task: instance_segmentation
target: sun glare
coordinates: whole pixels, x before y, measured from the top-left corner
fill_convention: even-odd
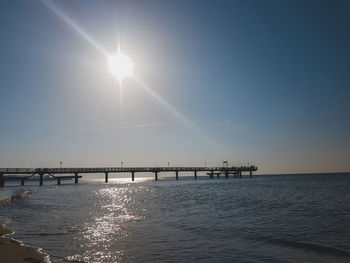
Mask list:
[[[108,57],[108,68],[111,74],[113,74],[117,79],[121,80],[127,77],[132,76],[133,66],[133,62],[125,55],[120,52],[116,54]]]

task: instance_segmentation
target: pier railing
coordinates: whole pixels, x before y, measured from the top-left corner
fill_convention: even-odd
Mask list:
[[[39,175],[40,179],[40,185],[43,185],[44,175],[48,175],[57,180],[57,184],[61,184],[61,179],[66,178],[74,178],[76,184],[78,183],[78,179],[83,177],[79,174],[94,173],[105,173],[105,181],[107,184],[109,173],[131,173],[131,178],[133,182],[135,178],[135,173],[148,173],[146,172],[154,173],[155,179],[158,180],[158,173],[165,172],[175,172],[177,181],[179,178],[179,172],[190,172],[194,173],[194,179],[197,179],[197,172],[206,172],[210,179],[214,179],[214,174],[219,178],[223,173],[227,179],[231,174],[236,178],[242,178],[242,172],[249,172],[251,179],[253,176],[252,172],[257,170],[257,166],[239,166],[237,167],[117,167],[75,168],[0,168],[0,187],[4,186],[6,181],[21,180],[21,185],[24,185],[24,181],[35,175]],[[73,174],[71,175],[63,175],[65,174]]]
[[[80,173],[107,173],[105,172],[114,173],[118,173],[141,172],[181,172],[208,171],[215,171],[213,172],[222,171],[256,171],[258,167],[254,166],[239,166],[237,167],[107,167],[85,168],[23,168],[0,168],[0,174],[38,174],[43,173],[52,174],[73,173],[71,174]]]

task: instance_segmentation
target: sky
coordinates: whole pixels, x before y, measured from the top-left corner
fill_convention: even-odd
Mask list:
[[[350,2],[337,0],[277,1],[204,1],[149,1],[40,1],[0,0],[0,99],[0,167],[58,167],[61,160],[64,167],[121,166],[162,166],[189,166],[220,165],[227,160],[231,166],[251,164],[257,165],[260,173],[340,172],[350,170]],[[121,83],[108,71],[106,54],[112,55],[119,51],[118,46],[134,63],[133,77],[125,78]]]

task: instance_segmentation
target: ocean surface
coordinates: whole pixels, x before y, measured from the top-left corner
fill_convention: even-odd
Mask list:
[[[306,175],[266,175],[253,178],[231,179],[218,178],[210,181],[207,177],[195,180],[191,177],[180,177],[179,181],[169,178],[156,181],[150,179],[138,179],[134,182],[130,182],[130,178],[110,180],[108,184],[103,183],[103,174],[98,180],[90,179],[80,180],[78,186],[69,181],[58,187],[53,185],[16,187],[8,187],[1,192],[29,189],[30,193],[25,197],[14,200],[11,205],[0,207],[0,221],[6,222],[8,227],[15,231],[14,238],[32,246],[41,248],[49,255],[51,262],[247,262],[350,262],[350,174],[310,174]]]

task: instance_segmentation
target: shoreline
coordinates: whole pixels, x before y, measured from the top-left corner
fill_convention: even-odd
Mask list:
[[[19,263],[27,262],[36,263],[51,263],[48,255],[42,252],[40,248],[30,247],[32,246],[25,245],[20,241],[13,238],[10,236],[15,233],[10,229],[0,222],[0,250],[1,260],[4,260],[4,262]],[[0,199],[0,207],[6,205],[10,205],[12,200],[19,199],[17,198],[22,198],[30,192],[25,190],[13,195],[1,198]]]

